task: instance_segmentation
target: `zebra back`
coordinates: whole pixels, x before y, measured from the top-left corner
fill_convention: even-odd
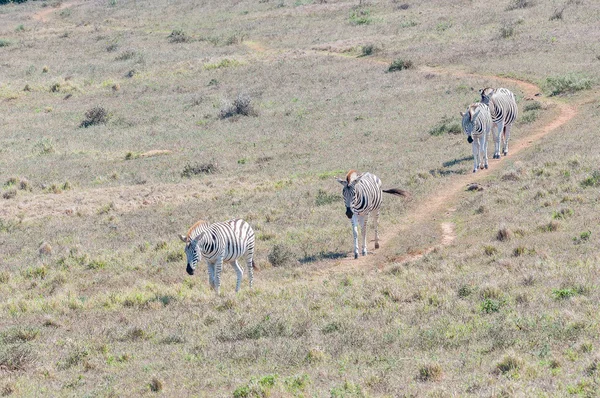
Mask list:
[[[491,89],[486,87],[481,93],[483,102],[487,103],[490,109],[492,120],[495,123],[502,121],[504,125],[511,125],[516,119],[518,115],[518,108],[515,96],[509,89],[503,88]]]
[[[254,251],[255,238],[254,232],[248,223],[241,219],[227,221],[210,224],[207,230],[201,232],[197,239],[202,255],[210,261],[214,261],[218,257],[223,256],[223,261],[231,261],[240,258],[245,254],[252,255]]]
[[[361,177],[359,181],[354,186],[354,196],[352,202],[352,211],[356,214],[368,213],[379,208],[381,204],[382,200],[381,182],[378,177],[366,171]]]

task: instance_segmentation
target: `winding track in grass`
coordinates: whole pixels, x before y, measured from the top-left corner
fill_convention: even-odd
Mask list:
[[[380,236],[380,244],[384,249],[393,238],[410,229],[418,228],[428,222],[440,220],[440,234],[436,244],[393,258],[384,255],[383,250],[354,260],[352,254],[341,260],[332,260],[327,262],[332,266],[325,268],[321,267],[319,272],[336,272],[347,271],[353,268],[372,269],[380,269],[389,262],[400,264],[416,260],[430,253],[438,248],[452,244],[456,236],[454,224],[449,220],[450,216],[455,209],[450,207],[456,200],[460,192],[464,191],[468,184],[480,181],[491,174],[502,170],[507,158],[506,156],[491,162],[489,170],[481,170],[475,174],[462,175],[454,177],[437,192],[420,200],[418,205],[409,209],[399,225],[387,229],[385,233]],[[523,91],[525,98],[535,98],[541,102],[551,106],[556,116],[547,124],[534,126],[526,136],[511,140],[511,145],[508,157],[512,159],[548,134],[567,123],[577,115],[577,110],[576,106],[563,103],[555,99],[546,97],[540,94],[542,90],[537,86],[529,82],[513,78],[464,72],[458,69],[440,67],[422,66],[417,69],[421,74],[436,74],[467,78],[489,79],[497,81],[501,85],[508,85],[517,86]],[[388,66],[391,61],[372,57],[352,57],[347,55],[312,49],[304,51],[306,55],[323,56],[334,56],[356,62],[370,62]],[[264,44],[254,42],[247,42],[247,47],[254,52],[263,53],[276,52],[268,49]]]
[[[489,170],[483,170],[473,175],[455,176],[437,192],[422,199],[416,206],[410,207],[398,225],[388,228],[380,238],[380,244],[385,249],[394,237],[432,221],[440,222],[440,232],[438,242],[434,245],[394,258],[385,257],[383,250],[355,260],[350,257],[346,259],[323,261],[331,266],[319,268],[325,272],[337,272],[359,267],[366,269],[380,268],[388,262],[403,263],[416,260],[440,247],[452,244],[456,236],[454,225],[449,219],[454,209],[449,208],[469,183],[476,182],[500,170],[506,161],[506,156],[499,160],[493,161]],[[195,195],[190,195],[190,185],[186,184],[159,184],[141,187],[116,187],[88,190],[81,192],[71,192],[61,195],[50,195],[46,194],[34,195],[12,202],[1,209],[0,216],[9,217],[19,216],[25,219],[32,219],[53,215],[71,214],[82,209],[90,211],[108,203],[113,203],[119,211],[132,211],[141,207],[163,203],[175,204],[199,198]],[[550,123],[533,127],[528,135],[517,140],[512,139],[509,157],[513,158],[551,132],[562,126],[577,115],[577,107],[540,95],[537,100],[552,106],[556,116]],[[533,97],[542,90],[532,83],[512,78],[482,75],[444,67],[421,66],[417,70],[422,74],[437,74],[468,78],[491,79],[503,84],[518,86],[524,93],[526,98]],[[245,41],[245,45],[253,54],[268,55],[279,55],[289,52],[297,54],[299,52],[309,56],[334,56],[353,62],[369,62],[387,66],[391,61],[373,57],[356,57],[321,50],[269,49],[264,43]],[[76,3],[63,3],[59,7],[45,9],[35,14],[33,19],[46,23],[53,12],[73,5]],[[214,197],[222,192],[206,192],[203,197]]]

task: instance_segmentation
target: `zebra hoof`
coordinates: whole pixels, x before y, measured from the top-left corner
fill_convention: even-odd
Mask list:
[[[477,171],[477,169],[475,169],[474,168],[473,173],[476,173]]]
[[[506,151],[502,153],[504,154],[502,155],[507,156],[508,152]]]
[[[487,164],[483,167],[486,169],[488,169],[488,165]]]
[[[355,260],[356,259],[358,259],[358,255],[356,252],[354,255]]]
[[[375,249],[379,249],[380,245],[379,247],[379,243],[375,243]]]

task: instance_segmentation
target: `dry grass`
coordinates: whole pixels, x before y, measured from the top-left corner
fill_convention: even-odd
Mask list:
[[[459,396],[596,394],[598,323],[598,193],[596,133],[598,104],[580,101],[593,90],[574,90],[583,75],[593,87],[599,79],[595,46],[580,46],[581,38],[599,36],[592,2],[572,4],[561,20],[548,21],[557,5],[545,2],[504,12],[508,3],[467,2],[460,7],[440,0],[416,3],[374,1],[356,9],[357,1],[293,2],[243,0],[233,3],[151,1],[85,2],[58,10],[41,2],[0,5],[0,38],[9,44],[1,48],[0,89],[0,181],[8,199],[0,199],[0,362],[3,391],[14,395],[177,396],[210,394],[216,396]],[[424,222],[406,223],[414,208],[441,193],[470,167],[471,149],[460,136],[427,133],[440,121],[448,126],[460,121],[458,112],[477,99],[476,89],[501,83],[524,97],[516,83],[468,75],[448,75],[434,66],[492,76],[502,74],[567,87],[562,102],[579,104],[576,118],[524,152],[495,164],[478,184],[486,189],[459,193]],[[255,228],[257,238],[255,287],[233,295],[234,273],[225,265],[222,298],[209,288],[203,264],[195,277],[187,277],[180,235],[197,219],[220,220],[242,216]],[[335,178],[351,168],[377,173],[385,186],[409,189],[415,198],[410,203],[386,196],[380,220],[381,233],[402,229],[361,268],[342,258],[351,250],[351,231]],[[539,98],[540,107],[519,101],[522,110],[537,114],[528,124],[514,127],[512,142],[528,139],[555,116],[557,107]],[[223,99],[234,100],[244,92],[258,117],[219,117]],[[454,222],[457,236],[451,245],[424,251],[439,241],[441,219]],[[110,119],[86,128],[77,128],[96,103],[111,113]],[[489,15],[506,15],[507,20],[524,19],[509,38],[498,40],[499,21]],[[383,73],[394,59],[412,60],[413,68],[395,73]],[[354,51],[333,54],[312,48],[338,48],[343,42]],[[408,253],[427,253],[411,263],[393,263]],[[32,14],[48,10],[47,22],[32,24]],[[511,240],[497,241],[499,229],[512,231]],[[546,78],[576,75],[575,80]]]

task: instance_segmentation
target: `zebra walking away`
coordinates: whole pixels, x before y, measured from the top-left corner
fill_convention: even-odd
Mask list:
[[[489,140],[489,135],[492,125],[492,121],[488,106],[482,103],[473,103],[467,108],[467,112],[460,112],[462,119],[462,128],[464,133],[468,136],[467,141],[472,144],[474,160],[474,167],[473,172],[475,173],[479,167],[487,169],[488,165],[487,145]]]
[[[495,130],[494,138],[495,144],[494,159],[500,159],[500,141],[502,138],[502,150],[505,157],[508,153],[508,142],[510,138],[510,131],[513,123],[516,119],[518,115],[518,108],[514,94],[509,89],[503,88],[488,88],[480,89],[481,98],[481,102],[488,105]]]
[[[208,263],[209,284],[219,295],[220,289],[222,268],[223,262],[230,262],[237,274],[236,293],[240,288],[244,269],[238,263],[239,258],[246,255],[246,264],[248,269],[249,283],[251,288],[253,283],[253,268],[256,268],[253,260],[255,241],[254,231],[248,223],[241,219],[222,222],[218,222],[211,224],[205,221],[199,221],[190,228],[186,236],[180,235],[180,239],[186,243],[185,250],[187,261],[187,266],[186,270],[189,275],[193,275],[200,256],[204,257]]]
[[[342,192],[346,208],[346,216],[351,220],[353,232],[354,244],[354,256],[357,260],[359,251],[357,226],[360,222],[362,237],[362,256],[367,255],[366,229],[369,215],[372,211],[374,215],[375,231],[375,248],[379,249],[378,220],[382,198],[382,192],[407,197],[411,195],[408,192],[398,189],[381,190],[381,180],[376,176],[368,172],[360,174],[355,170],[351,170],[347,173],[345,181],[339,178],[335,178],[344,187]]]

